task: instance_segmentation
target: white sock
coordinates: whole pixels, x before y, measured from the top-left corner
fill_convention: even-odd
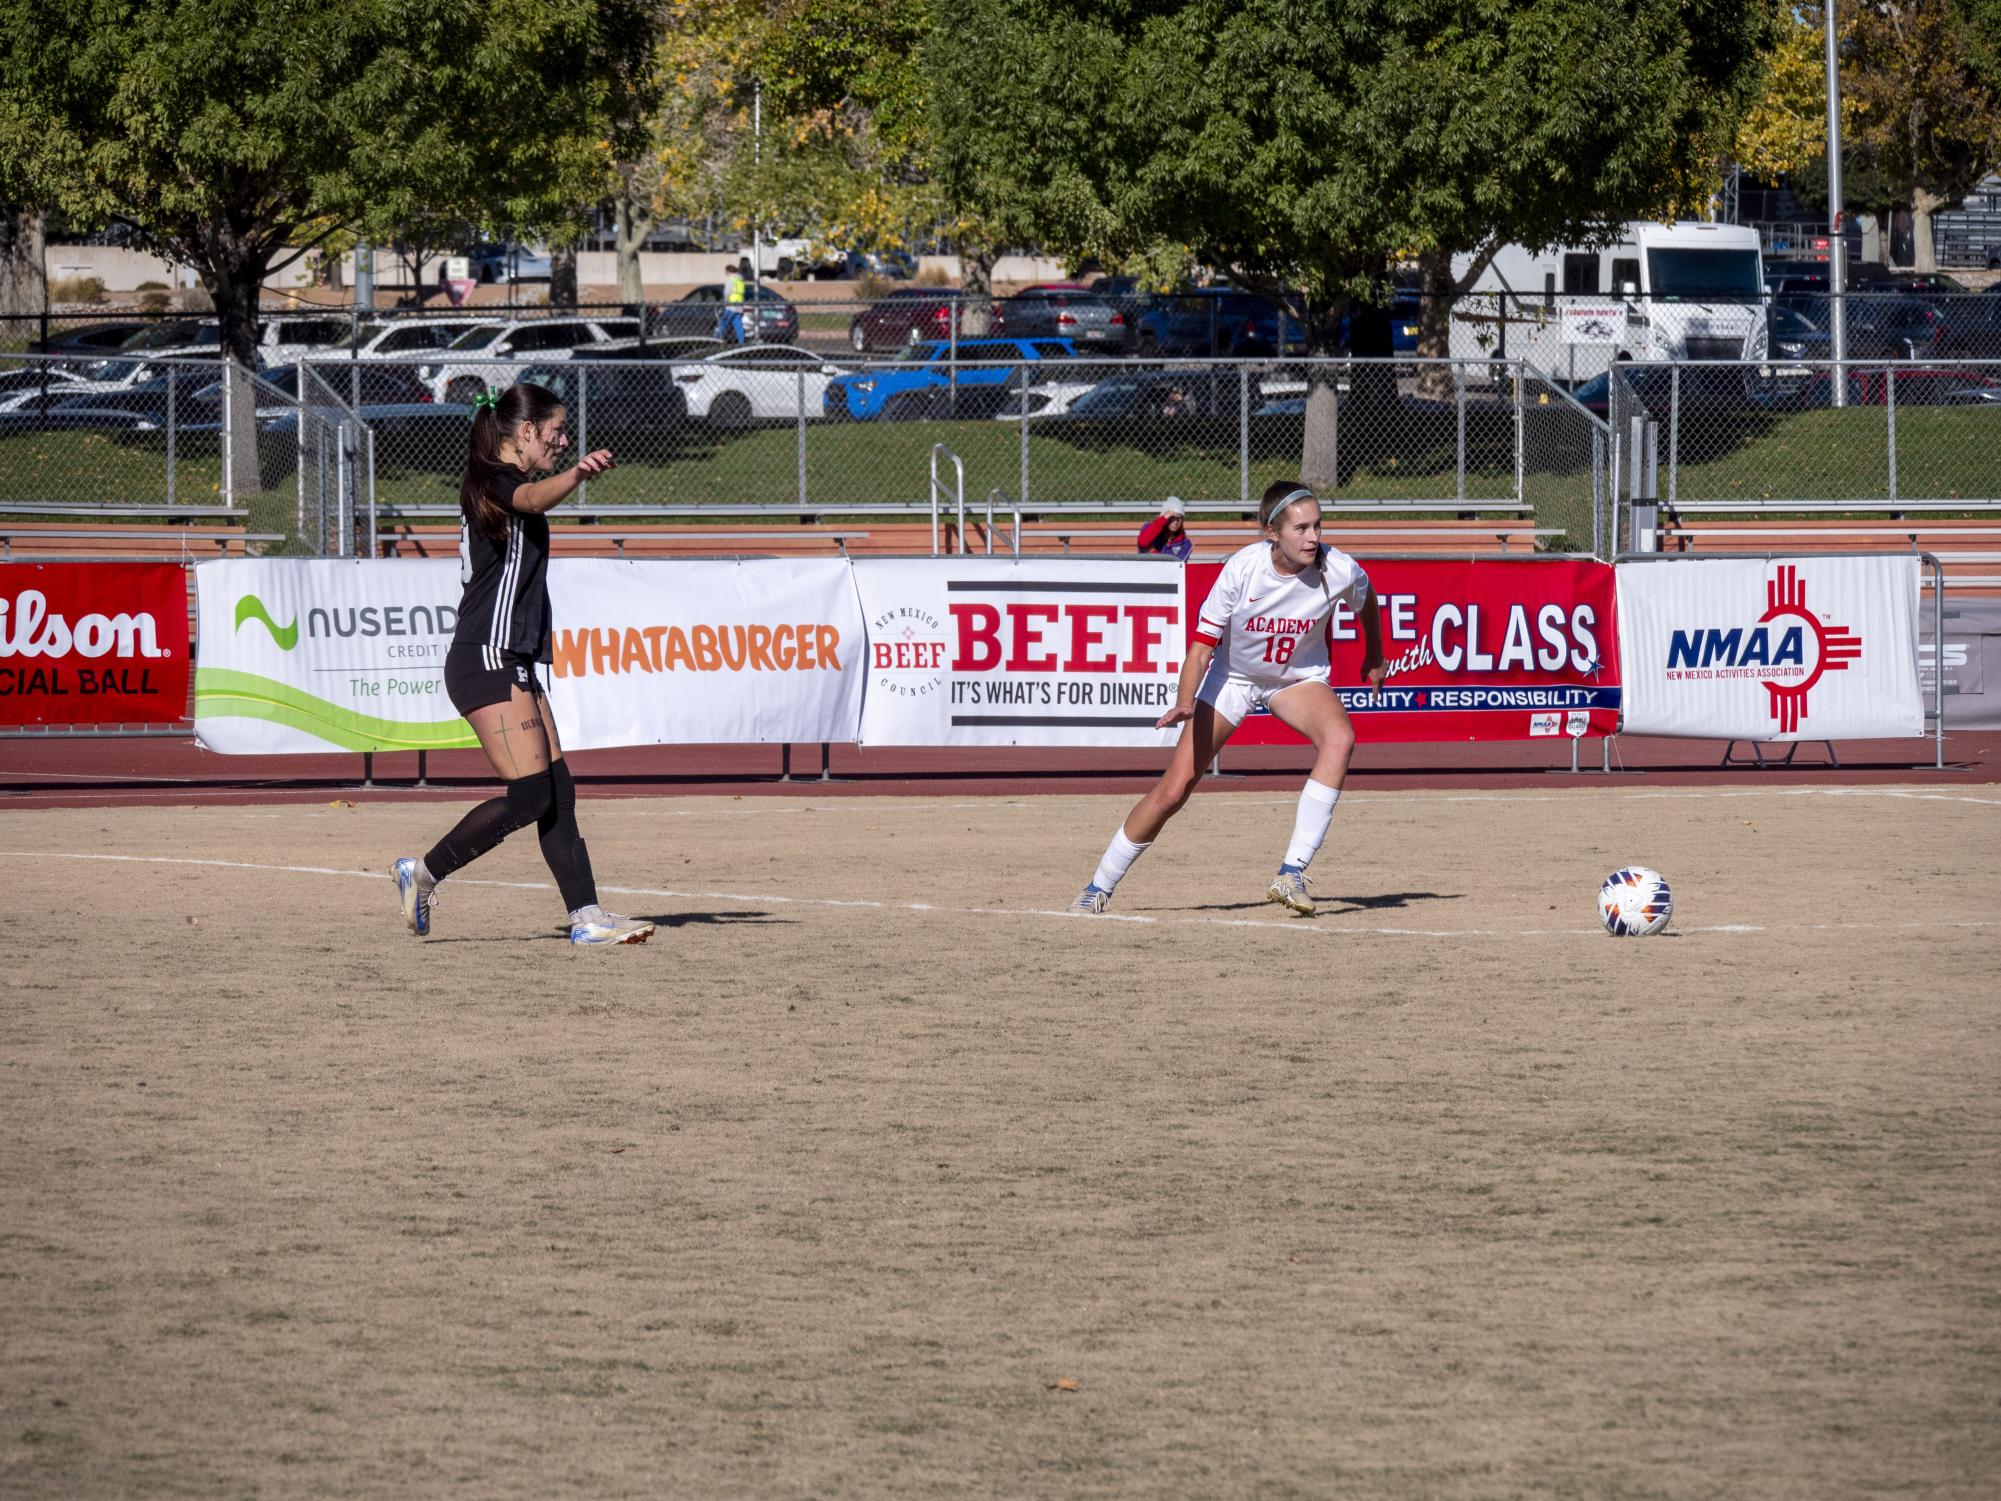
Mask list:
[[[1136,843],[1125,837],[1122,825],[1115,833],[1090,883],[1104,891],[1111,892],[1128,871],[1133,863],[1151,845]]]
[[[422,857],[418,857],[414,874],[416,888],[421,893],[428,892],[436,887],[437,879],[431,875]]]
[[[1309,779],[1304,785],[1297,808],[1295,824],[1283,863],[1302,869],[1310,863],[1324,841],[1340,794],[1340,790]]]

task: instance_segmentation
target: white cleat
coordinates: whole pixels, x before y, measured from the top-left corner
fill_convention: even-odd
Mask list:
[[[1307,889],[1307,877],[1302,869],[1282,866],[1267,890],[1266,896],[1268,900],[1302,915],[1312,915],[1317,911],[1314,901]]]
[[[1067,910],[1070,914],[1085,915],[1102,915],[1107,909],[1112,893],[1097,887],[1093,884],[1088,884]]]
[[[645,943],[655,931],[655,924],[649,921],[604,913],[601,918],[572,924],[569,939],[573,946],[601,946]]]
[[[413,858],[404,858],[396,861],[391,871],[396,885],[403,917],[409,932],[421,938],[429,934],[431,922],[431,910],[435,900],[435,887],[428,891],[420,891],[416,875],[419,862]]]

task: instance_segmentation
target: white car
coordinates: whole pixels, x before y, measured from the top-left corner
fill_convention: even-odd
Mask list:
[[[1085,381],[1061,381],[1030,384],[1027,393],[1027,406],[1029,418],[1067,416],[1071,405],[1079,398],[1104,383],[1100,380]],[[1019,395],[1010,392],[1004,409],[995,414],[995,420],[1012,421],[1021,419],[1022,405]]]
[[[577,348],[640,334],[639,320],[551,317],[480,325],[453,342],[441,362],[421,366],[417,372],[439,402],[468,403],[490,388],[499,389],[515,382],[524,366],[566,361]]]
[[[842,367],[827,362],[823,355],[795,346],[762,344],[726,349],[695,364],[676,364],[673,378],[685,396],[688,416],[724,427],[742,427],[759,420],[798,420],[802,405],[808,420],[822,419],[825,390],[831,378],[842,373]]]
[[[292,365],[300,360],[324,357],[335,345],[345,345],[353,331],[349,317],[338,312],[314,315],[283,315],[266,319],[260,331],[258,354],[263,366]]]
[[[399,319],[365,323],[325,353],[339,359],[410,361],[432,356],[474,330],[496,326],[494,320],[464,317]]]

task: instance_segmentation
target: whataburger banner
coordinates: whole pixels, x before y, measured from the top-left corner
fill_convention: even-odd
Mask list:
[[[844,561],[748,560],[740,563],[555,560],[548,571],[554,628],[549,697],[566,750],[663,743],[735,743],[854,740],[860,723],[862,628],[853,585]],[[444,693],[443,668],[455,623],[461,582],[456,561],[229,560],[203,564],[197,570],[201,663],[196,676],[196,735],[205,747],[227,753],[430,750],[475,746],[477,742]]]
[[[1617,567],[1620,649],[1627,691],[1626,732],[1775,741],[1917,736],[1924,732],[1918,661],[1919,558],[1913,554],[1628,562]]]
[[[1183,566],[1165,559],[1084,560],[948,557],[860,559],[851,564],[868,632],[867,687],[859,738],[867,745],[1156,747],[1170,745],[1178,732],[1153,727],[1174,700],[1185,636]]]
[[[1375,744],[1604,736],[1617,731],[1622,684],[1615,642],[1613,569],[1589,559],[1501,560],[1360,559],[1378,600],[1387,675],[1379,696],[1360,686],[1363,645],[1354,613],[1340,606],[1330,626],[1332,681],[1353,718],[1358,740]],[[1246,720],[1232,739],[1235,744],[1301,744],[1300,737],[1262,709]],[[1201,564],[1188,567],[1191,619],[1213,586],[1221,565]]]
[[[186,707],[189,655],[185,575],[180,564],[120,563],[9,564],[0,574],[0,725],[65,725],[170,724],[182,720]]]

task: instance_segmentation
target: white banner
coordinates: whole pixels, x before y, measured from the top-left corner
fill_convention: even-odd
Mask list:
[[[457,561],[299,560],[232,560],[201,563],[196,570],[198,625],[195,706],[195,738],[208,750],[239,754],[441,749],[474,746],[477,742],[444,693],[443,671],[461,592]]]
[[[1183,568],[1175,560],[1021,560],[951,557],[856,560],[852,567],[870,640],[860,738],[864,744],[1155,747],[1172,744],[1179,729],[1157,730],[1153,723],[1173,704],[1185,643]]]
[[[554,560],[549,571],[554,631],[549,697],[566,750],[643,744],[853,741],[859,731],[865,634],[848,565],[844,560],[752,560],[733,562]],[[197,568],[199,640],[194,717],[198,742],[217,752],[247,754],[448,749],[478,744],[444,692],[444,667],[461,591],[457,562],[438,560],[226,560]]]
[[[1919,559],[1913,554],[1883,556],[1668,560],[1618,564],[1616,574],[1625,733],[1777,741],[1918,736],[1924,732],[1918,672]]]
[[[556,560],[550,568],[554,681],[551,696],[566,749],[666,743],[787,743],[856,740],[860,728],[865,630],[847,560],[756,559],[740,561]]]

